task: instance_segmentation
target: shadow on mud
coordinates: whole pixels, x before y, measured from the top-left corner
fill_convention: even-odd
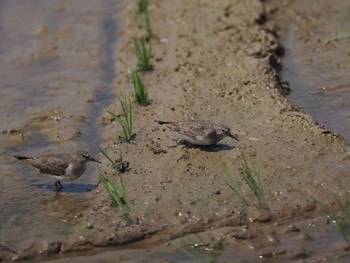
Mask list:
[[[213,146],[208,146],[194,145],[190,143],[186,142],[181,142],[178,144],[167,147],[169,148],[173,148],[182,147],[190,149],[191,148],[196,148],[202,150],[202,151],[213,152],[228,151],[236,148],[236,147],[225,144],[217,144]]]
[[[227,151],[231,150],[235,148],[236,148],[236,147],[225,144],[218,144],[214,146],[196,146],[196,148],[198,148],[204,151],[210,152],[214,152]]]

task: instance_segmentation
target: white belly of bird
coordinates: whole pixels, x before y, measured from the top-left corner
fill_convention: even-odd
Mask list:
[[[205,146],[212,145],[216,143],[212,138],[202,136],[198,136],[194,139],[183,135],[180,135],[180,137],[181,139],[189,142],[194,145],[200,145]]]
[[[86,166],[84,165],[79,168],[81,169],[77,169],[73,164],[69,164],[65,171],[65,175],[59,176],[54,176],[54,178],[61,180],[72,181],[78,179],[84,172],[86,168]]]

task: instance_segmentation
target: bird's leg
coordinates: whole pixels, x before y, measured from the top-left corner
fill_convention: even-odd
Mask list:
[[[187,148],[191,148],[196,146],[184,139],[178,139],[177,142],[177,146],[181,146],[182,145]]]
[[[55,185],[57,191],[61,191],[63,187],[60,182],[61,181],[57,181],[56,180]]]

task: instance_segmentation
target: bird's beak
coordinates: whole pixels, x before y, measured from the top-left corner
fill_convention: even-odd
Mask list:
[[[226,135],[238,141],[239,141],[238,136],[236,135],[231,134],[230,132],[226,132]]]
[[[89,160],[90,161],[101,163],[99,160],[97,160],[92,157],[90,157]]]

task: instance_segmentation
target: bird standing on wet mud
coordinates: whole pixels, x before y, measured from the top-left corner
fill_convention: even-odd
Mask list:
[[[166,121],[155,121],[159,124],[164,125],[170,129],[174,131],[179,135],[180,139],[190,143],[194,145],[205,146],[212,146],[217,144],[221,140],[226,137],[230,137],[238,141],[240,141],[236,135],[231,134],[230,129],[226,126],[220,124],[216,124],[208,121],[200,120],[189,120],[187,121],[170,122]]]
[[[70,154],[52,154],[40,156],[36,156],[30,157],[18,155],[12,156],[17,159],[25,162],[38,169],[40,173],[46,174],[55,179],[56,180],[55,185],[57,191],[61,191],[63,187],[60,181],[72,181],[77,179],[85,172],[86,168],[86,164],[88,161],[99,162],[99,161],[90,156],[89,153],[83,150],[79,150],[75,152]]]

